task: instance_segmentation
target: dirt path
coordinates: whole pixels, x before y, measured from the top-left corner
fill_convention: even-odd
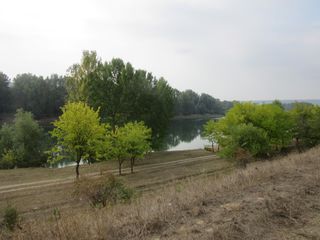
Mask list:
[[[49,180],[36,181],[25,183],[8,185],[0,187],[0,194],[22,191],[39,188],[52,186],[62,184],[72,183],[76,177],[71,176],[59,179]],[[178,166],[183,165],[194,162],[207,160],[211,159],[215,159],[219,158],[215,155],[208,155],[210,156],[205,156],[189,158],[182,159],[174,161],[161,163],[141,165],[134,168],[134,171],[137,172],[153,170],[158,169]],[[91,177],[99,176],[102,173],[98,172],[90,173],[85,175]],[[113,169],[106,172],[117,174],[118,173],[118,169]],[[123,174],[130,172],[130,168],[125,168],[122,170]]]

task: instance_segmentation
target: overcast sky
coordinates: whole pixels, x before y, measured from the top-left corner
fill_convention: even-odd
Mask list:
[[[96,50],[101,59],[109,61],[115,56],[131,62],[135,68],[141,68],[149,71],[158,77],[162,76],[174,87],[180,90],[192,89],[199,93],[206,92],[221,99],[234,100],[281,99],[305,99],[320,98],[320,0],[168,0],[12,0],[0,0],[0,70],[12,78],[19,73],[29,72],[46,76],[52,73],[65,74],[69,66],[80,61],[83,50]]]

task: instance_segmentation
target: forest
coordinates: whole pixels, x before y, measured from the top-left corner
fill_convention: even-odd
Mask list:
[[[161,121],[166,122],[166,119],[176,116],[182,115],[201,114],[218,114],[223,115],[227,109],[231,107],[233,103],[229,101],[221,101],[205,93],[199,94],[191,90],[180,91],[171,87],[163,77],[157,78],[145,70],[136,69],[129,63],[117,58],[113,59],[109,62],[104,62],[97,56],[96,52],[83,51],[83,56],[80,63],[72,65],[68,70],[65,76],[54,74],[48,77],[38,76],[31,73],[24,73],[16,75],[12,80],[4,73],[0,71],[0,120],[5,115],[16,112],[17,109],[21,108],[32,113],[36,119],[52,117],[58,117],[61,113],[61,108],[68,100],[88,100],[94,107],[101,106],[104,117],[111,118],[114,124],[129,119],[143,120],[148,123],[159,122],[159,126],[152,126],[153,128],[161,127]],[[70,79],[77,79],[75,82]]]

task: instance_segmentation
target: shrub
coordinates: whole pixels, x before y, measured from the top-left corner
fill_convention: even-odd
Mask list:
[[[117,203],[122,203],[130,201],[134,195],[134,190],[128,187],[121,181],[115,177],[111,174],[106,176],[102,176],[97,179],[82,178],[76,181],[76,186],[74,194],[79,197],[83,197],[89,201],[91,205],[95,207],[102,205],[104,207],[108,205],[113,205]]]
[[[5,227],[11,231],[13,231],[16,226],[18,222],[18,212],[15,207],[9,206],[5,209],[4,216],[4,218],[3,223]]]
[[[0,159],[0,169],[11,169],[15,167],[16,163],[14,154],[12,150],[8,150],[10,151],[5,152]]]

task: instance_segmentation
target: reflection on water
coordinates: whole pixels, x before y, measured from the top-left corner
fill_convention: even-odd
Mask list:
[[[172,120],[169,125],[167,129],[161,133],[154,139],[153,146],[154,151],[171,151],[184,150],[199,149],[203,149],[205,145],[209,145],[209,142],[203,138],[202,134],[203,130],[203,125],[210,119],[184,119],[180,120]],[[50,166],[55,167],[64,167],[76,164],[70,161],[65,160],[57,164]],[[43,126],[47,132],[48,131],[52,130],[52,125]]]
[[[180,120],[172,120],[166,132],[162,136],[159,140],[159,143],[156,145],[155,150],[160,151],[164,151],[165,150],[169,151],[180,150],[186,150],[204,148],[204,146],[209,144],[207,140],[203,138],[202,133],[203,129],[203,125],[209,120],[207,119],[184,119]]]

